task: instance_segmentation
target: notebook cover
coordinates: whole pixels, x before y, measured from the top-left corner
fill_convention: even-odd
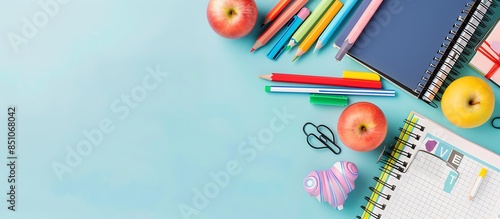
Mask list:
[[[416,1],[408,0],[385,0],[381,5],[353,46],[347,54],[354,59],[403,89],[412,95],[418,97],[419,93],[415,90],[439,49],[466,5],[471,0],[420,0]],[[341,45],[363,12],[370,0],[364,0],[352,18],[339,35],[335,43],[337,47]]]

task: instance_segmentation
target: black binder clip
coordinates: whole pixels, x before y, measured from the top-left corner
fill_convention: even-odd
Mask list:
[[[334,134],[330,128],[324,125],[319,125],[317,126],[310,122],[306,122],[303,127],[303,132],[307,135],[306,140],[309,145],[310,146],[315,149],[322,149],[327,148],[335,154],[339,154],[341,153],[341,149],[336,143]],[[309,126],[315,128],[309,132],[307,130]],[[315,134],[318,133],[319,135]]]
[[[500,129],[500,121],[497,122],[494,121],[499,120],[500,120],[500,117],[496,117],[492,119],[491,124],[495,129]],[[495,123],[496,123],[498,124],[496,125]]]

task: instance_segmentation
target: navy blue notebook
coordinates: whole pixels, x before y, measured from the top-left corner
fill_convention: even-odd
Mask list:
[[[453,67],[460,64],[461,55],[468,52],[468,47],[479,39],[482,34],[481,28],[483,20],[489,19],[487,14],[491,14],[490,6],[495,5],[494,0],[385,0],[374,15],[347,55],[351,57],[365,66],[403,89],[412,95],[424,101],[437,107],[433,100],[440,100],[440,95],[450,81],[454,79],[450,74],[459,74]],[[334,43],[336,47],[340,46],[367,6],[370,1],[364,0],[359,6]]]

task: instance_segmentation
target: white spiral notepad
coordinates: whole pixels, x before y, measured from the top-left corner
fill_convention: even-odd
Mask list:
[[[400,135],[396,138],[396,144],[389,150],[385,152],[381,161],[385,164],[381,168],[382,172],[379,177],[374,177],[376,184],[370,188],[372,195],[364,198],[368,201],[366,206],[362,206],[363,214],[357,218],[495,218],[500,218],[500,156],[455,134],[427,118],[414,112],[411,112],[400,130]],[[469,199],[471,191],[475,184],[479,174],[484,167],[487,171],[473,198]]]

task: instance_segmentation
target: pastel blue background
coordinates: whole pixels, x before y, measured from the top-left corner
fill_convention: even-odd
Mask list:
[[[260,32],[257,28],[246,37],[236,40],[224,39],[215,34],[208,25],[205,12],[208,1],[201,2],[161,0],[137,1],[65,1],[54,16],[16,52],[8,38],[9,33],[21,34],[24,18],[31,20],[36,13],[42,11],[38,0],[10,1],[2,0],[0,10],[0,103],[1,107],[0,144],[0,218],[182,218],[179,206],[190,206],[198,213],[188,218],[351,218],[362,213],[360,206],[367,202],[362,198],[369,194],[368,186],[373,184],[372,177],[379,174],[376,160],[382,148],[364,154],[350,150],[338,141],[344,151],[338,156],[326,150],[313,150],[306,143],[302,128],[305,122],[328,125],[335,130],[337,118],[344,108],[310,105],[308,95],[264,93],[264,86],[272,83],[259,79],[257,75],[279,72],[340,76],[343,70],[367,70],[348,58],[336,63],[333,58],[336,51],[330,44],[316,54],[308,53],[292,64],[293,52],[284,54],[276,63],[264,57],[270,48],[270,44],[250,54],[249,51]],[[440,111],[408,95],[384,80],[384,89],[397,89],[397,97],[352,97],[349,102],[368,101],[379,106],[388,118],[389,131],[385,144],[389,145],[411,109],[421,113],[464,137],[498,153],[499,131],[488,124],[472,129],[459,129],[448,122]],[[342,211],[338,211],[308,195],[302,188],[302,180],[310,171],[328,169],[338,160],[352,161],[358,165],[360,176]],[[7,211],[6,111],[8,105],[18,105],[18,127],[17,212]],[[52,167],[55,163],[65,164],[66,156],[86,139],[83,132],[99,128],[101,121],[109,122],[113,130],[103,135],[102,142],[59,180]],[[228,163],[238,165],[228,184],[208,198],[203,208],[195,208],[193,202],[197,197],[196,192],[215,182],[209,175],[226,169]],[[141,88],[148,67],[169,74],[134,105],[126,105],[121,98]],[[285,111],[292,116],[279,132],[273,132],[271,137],[264,135],[273,121],[282,124],[276,113]],[[252,155],[245,144],[260,134],[268,141]],[[258,26],[276,1],[258,0],[259,15]],[[495,115],[500,117],[500,104],[497,98]],[[306,6],[313,8],[320,0],[311,0]],[[476,73],[466,67],[464,75]],[[494,87],[496,95],[500,95],[500,88]]]

